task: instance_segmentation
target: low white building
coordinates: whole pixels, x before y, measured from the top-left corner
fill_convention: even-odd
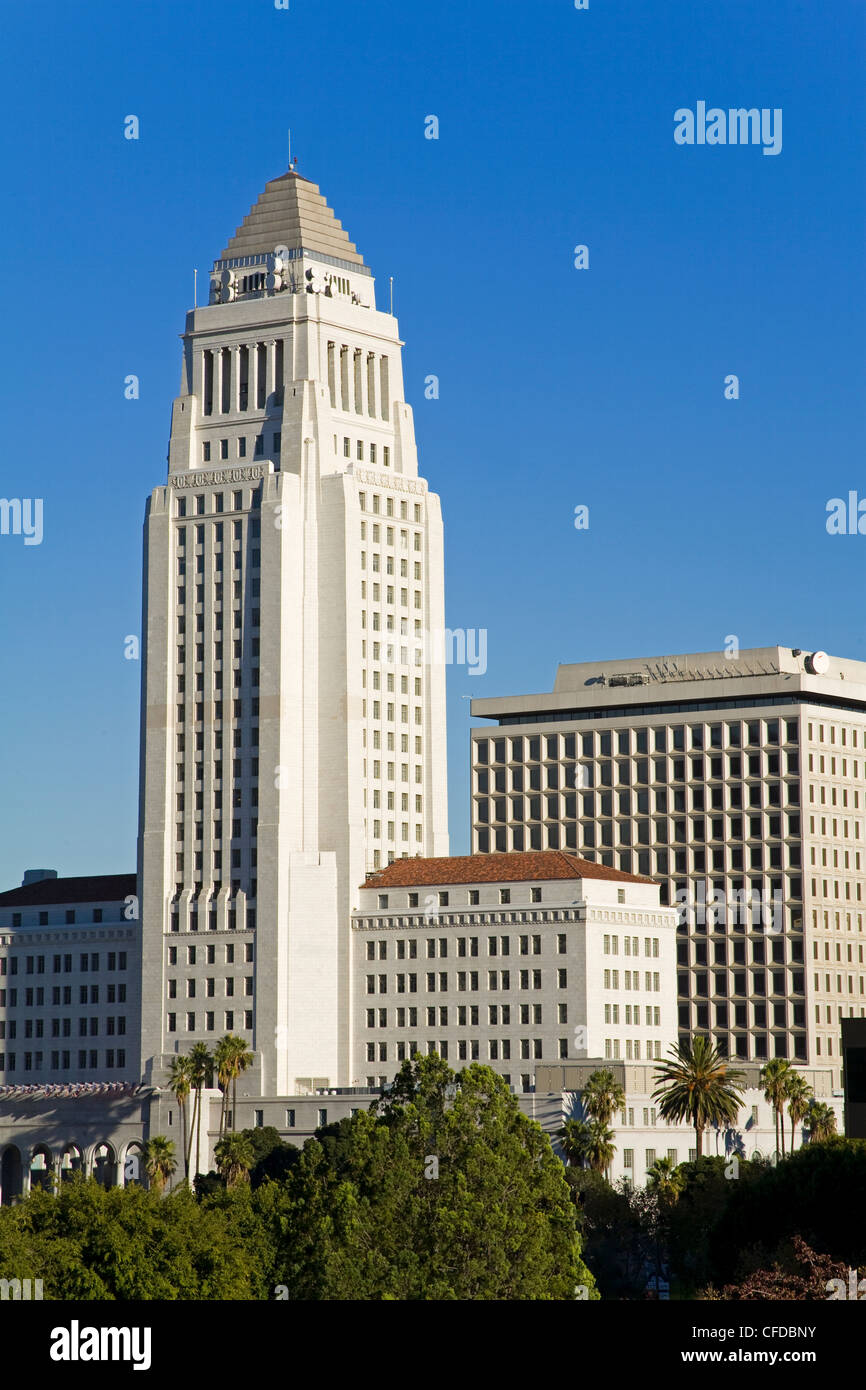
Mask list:
[[[675,947],[677,910],[659,905],[658,883],[558,851],[398,860],[367,878],[349,923],[352,967],[352,1085],[338,1088],[321,1075],[298,1078],[294,1094],[262,1093],[258,1065],[239,1078],[230,1126],[237,1129],[273,1126],[285,1141],[301,1145],[318,1129],[368,1107],[411,1055],[437,1052],[456,1071],[474,1061],[490,1065],[511,1085],[525,1114],[537,1120],[555,1142],[565,1119],[581,1115],[580,1094],[593,1070],[609,1068],[627,1095],[624,1110],[614,1118],[615,1155],[609,1175],[641,1185],[656,1157],[683,1162],[694,1156],[695,1136],[690,1126],[665,1124],[652,1097],[656,1067],[677,1037]],[[135,896],[133,875],[78,879],[36,878],[0,897],[0,1202],[12,1201],[29,1187],[82,1171],[110,1184],[139,1179],[143,1144],[160,1133],[175,1141],[180,1181],[183,1123],[164,1068],[140,1067],[132,1022],[119,1024],[121,1005],[137,1018],[140,976],[138,922],[124,916]],[[758,1066],[738,1064],[747,1082],[737,1126],[705,1135],[705,1153],[771,1154],[775,1147],[775,1117],[763,1097]],[[218,1134],[220,1094],[206,1091],[199,1172],[211,1169]],[[842,1130],[841,1099],[832,1095],[829,1070],[803,1071],[818,1099],[832,1103]],[[214,939],[196,944],[195,972],[206,998]],[[133,1043],[121,1066],[120,1047],[127,1036]]]
[[[39,1085],[74,1082],[140,1082],[141,939],[135,874],[122,874],[61,878],[52,870],[30,870],[19,887],[0,893],[0,1086]]]
[[[371,1086],[389,1083],[407,1056],[436,1052],[454,1066],[475,1060],[491,1065],[519,1093],[534,1091],[538,1064],[592,1057],[635,1060],[661,1058],[676,1035],[676,910],[659,906],[659,887],[652,881],[557,851],[399,860],[368,876],[352,919],[353,969],[353,1083]]]
[[[367,878],[352,920],[354,996],[353,1051],[356,1084],[387,1085],[408,1055],[438,1052],[455,1069],[478,1060],[500,1073],[553,1138],[565,1119],[581,1116],[580,1093],[593,1070],[609,1068],[626,1092],[626,1105],[613,1123],[616,1152],[610,1175],[642,1185],[647,1168],[660,1157],[683,1163],[696,1155],[694,1129],[662,1121],[654,1095],[656,1066],[677,1042],[676,955],[677,909],[659,905],[659,883],[559,851],[398,860]],[[737,1125],[704,1136],[705,1154],[771,1155],[776,1148],[774,1112],[764,1099],[759,1066],[734,1062],[746,1085]],[[842,1131],[842,1097],[832,1095],[830,1070],[802,1070],[817,1099],[833,1105]],[[790,1148],[790,1123],[786,1116],[786,1147]],[[802,1124],[794,1146],[804,1142]]]

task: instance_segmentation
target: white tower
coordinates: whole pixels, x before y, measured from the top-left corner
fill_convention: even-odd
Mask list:
[[[439,501],[419,476],[411,408],[404,402],[400,338],[394,316],[376,309],[373,277],[315,185],[291,171],[269,183],[213,268],[209,304],[187,313],[181,388],[173,409],[167,485],[155,489],[147,507],[144,549],[144,648],[139,856],[143,928],[142,1060],[160,1070],[169,1055],[231,1032],[245,1037],[254,1051],[261,1094],[291,1094],[306,1083],[348,1084],[351,1029],[349,967],[350,915],[366,872],[402,855],[447,855],[444,667],[430,662],[425,634],[444,631],[442,522]]]

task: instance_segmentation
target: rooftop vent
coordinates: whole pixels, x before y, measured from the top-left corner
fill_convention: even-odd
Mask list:
[[[49,879],[58,879],[58,871],[51,869],[27,869],[24,874],[22,886],[27,886],[34,883]]]

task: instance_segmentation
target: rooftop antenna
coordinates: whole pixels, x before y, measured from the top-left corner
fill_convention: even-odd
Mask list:
[[[390,313],[393,317],[393,276],[389,276],[390,286]]]
[[[197,269],[194,269],[194,308],[198,307],[197,306]]]

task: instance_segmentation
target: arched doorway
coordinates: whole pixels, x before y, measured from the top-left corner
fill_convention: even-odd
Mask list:
[[[39,1188],[51,1192],[53,1185],[52,1156],[46,1145],[37,1145],[33,1151],[30,1163],[30,1190]]]
[[[11,1205],[22,1193],[22,1163],[20,1151],[13,1145],[9,1145],[5,1149],[0,1160],[0,1202],[4,1205]]]
[[[84,1159],[82,1151],[75,1143],[69,1143],[63,1149],[60,1160],[60,1177],[61,1183],[69,1181],[77,1175],[82,1175],[84,1170]]]
[[[93,1154],[93,1164],[92,1173],[96,1181],[107,1188],[114,1186],[116,1182],[117,1166],[116,1154],[112,1146],[106,1141],[95,1146]]]

